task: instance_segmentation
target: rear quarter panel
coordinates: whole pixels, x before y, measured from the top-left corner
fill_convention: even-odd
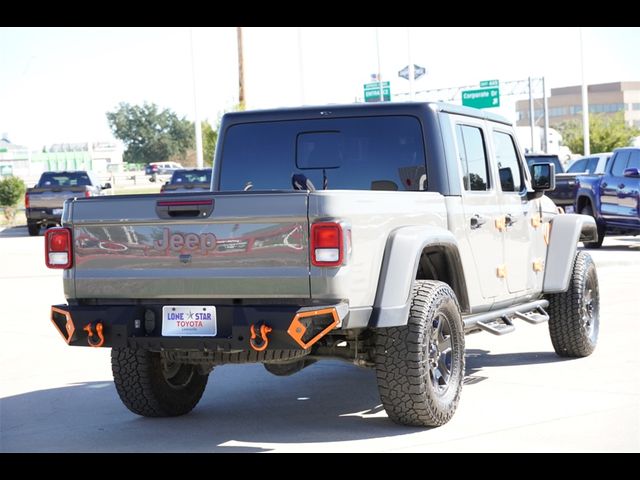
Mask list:
[[[421,191],[417,192],[371,191],[346,191],[334,190],[313,192],[309,196],[309,222],[340,220],[351,226],[351,254],[347,256],[347,265],[340,268],[331,268],[311,267],[311,297],[318,299],[349,299],[351,308],[370,307],[374,303],[385,247],[391,232],[397,228],[413,225],[435,226],[447,228],[447,213],[443,196],[438,193]]]

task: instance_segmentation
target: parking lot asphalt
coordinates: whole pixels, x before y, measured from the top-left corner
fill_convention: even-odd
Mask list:
[[[130,412],[120,403],[112,381],[108,349],[68,348],[49,322],[49,305],[65,302],[60,272],[44,268],[42,237],[29,237],[24,226],[0,231],[0,296],[3,300],[0,321],[0,452],[319,452],[574,451],[640,451],[640,325],[638,321],[637,283],[640,279],[640,237],[607,237],[602,249],[590,251],[597,265],[601,292],[601,320],[599,344],[594,354],[584,359],[562,359],[554,354],[546,325],[535,326],[520,322],[514,333],[499,338],[486,333],[467,336],[467,376],[458,411],[448,425],[433,429],[401,427],[389,421],[379,402],[374,372],[336,361],[319,362],[290,377],[273,377],[260,365],[225,366],[214,369],[202,400],[189,416],[161,419],[140,418]]]

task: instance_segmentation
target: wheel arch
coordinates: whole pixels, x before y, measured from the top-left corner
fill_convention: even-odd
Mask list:
[[[551,220],[549,240],[545,264],[545,273],[543,281],[543,293],[554,293],[563,292],[567,290],[579,241],[594,241],[598,240],[597,226],[595,220],[590,216],[578,214],[561,214],[556,216]]]
[[[585,206],[590,205],[594,212],[595,214],[595,210],[594,203],[590,196],[582,194],[583,195],[580,195],[576,198],[575,203],[576,213],[580,213]]]
[[[469,311],[469,303],[465,278],[457,242],[453,234],[444,228],[417,226],[410,226],[397,229],[390,234],[386,245],[369,327],[385,327],[406,325],[411,301],[411,291],[415,280],[438,280],[448,284],[456,294],[462,312]]]

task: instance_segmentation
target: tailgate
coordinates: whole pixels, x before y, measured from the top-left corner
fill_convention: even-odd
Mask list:
[[[29,196],[30,208],[47,208],[51,209],[56,208],[62,208],[65,200],[69,198],[78,197],[83,197],[86,189],[83,185],[82,187],[56,188],[58,189],[44,188],[30,189],[28,192]]]
[[[237,192],[207,193],[196,194],[112,196],[79,200],[72,203],[71,216],[74,239],[74,272],[76,298],[120,298],[124,299],[153,298],[310,298],[307,211],[307,194],[303,192]]]

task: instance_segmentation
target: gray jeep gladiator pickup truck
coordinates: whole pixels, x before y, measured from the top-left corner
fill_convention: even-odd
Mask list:
[[[445,424],[456,411],[465,375],[465,334],[483,331],[498,335],[512,331],[518,320],[539,324],[548,320],[552,344],[559,356],[584,357],[595,349],[599,324],[599,297],[596,267],[587,253],[577,250],[578,240],[594,241],[598,232],[592,217],[562,213],[542,192],[554,187],[550,164],[533,165],[531,177],[509,121],[483,111],[435,103],[388,103],[229,113],[222,120],[211,191],[203,192],[73,199],[66,202],[61,227],[49,230],[45,237],[47,266],[62,269],[66,304],[52,306],[50,319],[68,344],[110,348],[116,390],[126,407],[137,414],[150,417],[183,415],[192,410],[201,398],[211,371],[219,364],[261,362],[272,375],[290,375],[322,358],[337,358],[375,369],[382,403],[392,421],[407,425],[434,426]]]
[[[25,210],[29,235],[38,236],[41,226],[60,225],[64,201],[69,198],[76,197],[86,197],[102,195],[104,190],[112,187],[110,183],[101,185],[96,177],[91,172],[83,171],[47,171],[42,174],[36,186],[27,190],[25,194]]]

